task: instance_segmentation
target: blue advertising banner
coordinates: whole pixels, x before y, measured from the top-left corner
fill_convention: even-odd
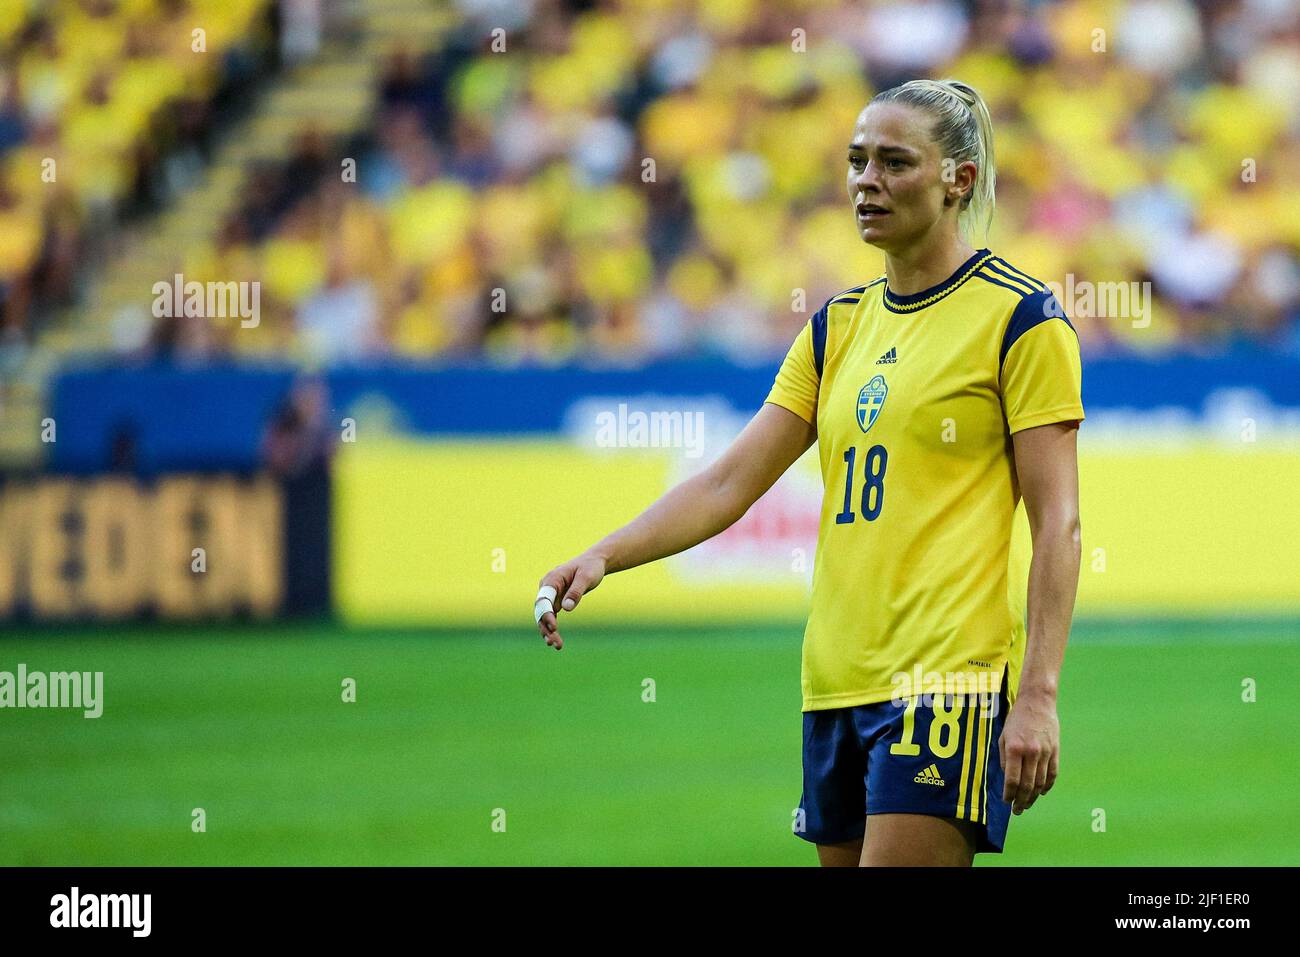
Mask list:
[[[777,364],[743,367],[712,361],[661,363],[621,370],[560,367],[503,368],[390,364],[333,369],[324,375],[329,418],[361,418],[391,431],[417,436],[493,436],[542,437],[570,432],[575,411],[595,397],[611,402],[639,399],[645,404],[711,404],[728,406],[740,415],[753,414],[768,392]],[[285,404],[300,374],[288,366],[227,365],[185,368],[163,365],[69,368],[55,379],[51,407],[58,431],[47,466],[60,473],[95,473],[129,450],[132,471],[146,475],[175,470],[227,470],[251,472],[260,467],[265,430]],[[1132,437],[1181,429],[1232,429],[1247,418],[1264,432],[1293,434],[1300,429],[1300,359],[1261,352],[1242,352],[1213,357],[1099,358],[1085,364],[1083,383],[1088,432]]]

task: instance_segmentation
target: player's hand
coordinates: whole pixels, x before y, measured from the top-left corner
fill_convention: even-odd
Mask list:
[[[1032,806],[1036,799],[1050,790],[1057,778],[1059,755],[1059,723],[1054,695],[1023,690],[1011,709],[999,741],[999,748],[1005,775],[1003,799],[1012,804],[1013,813],[1018,815]]]
[[[557,567],[546,574],[539,583],[539,593],[534,610],[543,612],[537,620],[539,632],[548,645],[560,650],[563,646],[563,641],[557,627],[556,613],[560,610],[568,612],[575,609],[583,596],[598,586],[606,573],[606,562],[599,556],[586,553]],[[549,589],[553,589],[555,597],[551,598]]]

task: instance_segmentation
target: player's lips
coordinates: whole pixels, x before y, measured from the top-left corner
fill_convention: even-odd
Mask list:
[[[857,216],[859,220],[870,219],[877,218],[889,214],[889,210],[875,204],[862,203],[857,205],[856,210]]]

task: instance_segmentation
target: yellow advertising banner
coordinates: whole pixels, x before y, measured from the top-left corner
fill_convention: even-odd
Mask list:
[[[0,485],[0,621],[24,610],[32,619],[119,619],[149,612],[167,620],[229,615],[241,610],[263,618],[279,610],[283,597],[283,496],[277,483],[265,478],[250,481],[227,476],[174,475],[147,484],[126,477],[14,479]]]
[[[358,623],[511,624],[532,628],[532,606],[539,577],[629,519],[704,462],[671,450],[589,449],[555,441],[434,442],[388,438],[345,448],[336,461],[334,557],[336,606],[344,620]],[[1300,456],[1293,448],[1250,446],[1235,450],[1205,441],[1156,450],[1083,444],[1080,461],[1083,542],[1078,614],[1292,614],[1300,609],[1300,511],[1294,500],[1300,485]],[[799,620],[807,613],[821,491],[813,448],[741,521],[721,535],[676,557],[609,577],[582,605],[583,620],[646,623]],[[1016,534],[1025,545],[1029,534],[1021,507]]]

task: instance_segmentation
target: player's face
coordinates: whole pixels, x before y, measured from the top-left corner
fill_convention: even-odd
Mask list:
[[[930,232],[950,208],[944,204],[952,184],[943,182],[940,149],[931,136],[933,120],[920,110],[893,103],[876,103],[865,108],[858,118],[848,152],[847,186],[860,236],[867,243],[889,252],[908,248]]]

